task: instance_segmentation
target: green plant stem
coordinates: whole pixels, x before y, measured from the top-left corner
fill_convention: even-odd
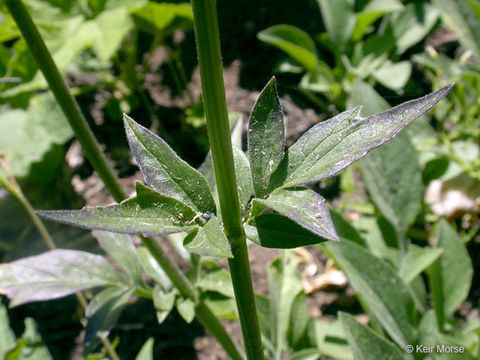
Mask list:
[[[215,0],[192,0],[194,19],[194,26],[202,88],[209,137],[222,217],[225,233],[231,245],[233,256],[229,263],[246,352],[248,359],[263,360],[263,351],[257,316],[245,235],[242,224],[234,166],[232,148],[224,88],[217,14]]]
[[[42,72],[49,85],[62,110],[70,124],[88,159],[103,181],[116,201],[120,201],[125,198],[125,194],[119,181],[113,170],[109,165],[93,133],[76,102],[69,92],[67,86],[60,73],[37,28],[21,0],[5,0],[5,4],[14,19],[24,38],[38,66]]]
[[[119,202],[125,199],[126,195],[121,186],[119,180],[109,165],[100,147],[74,99],[71,95],[42,38],[21,0],[5,0],[6,5],[25,39],[30,50],[69,122],[86,155],[94,168],[102,179],[114,199]],[[168,257],[166,253],[154,239],[142,238],[142,241],[182,294],[198,302],[198,294],[195,288],[172,260]],[[243,359],[243,355],[215,316],[207,316],[205,311],[200,311],[198,318],[211,333],[216,337],[232,359]],[[111,358],[117,360],[119,357]]]

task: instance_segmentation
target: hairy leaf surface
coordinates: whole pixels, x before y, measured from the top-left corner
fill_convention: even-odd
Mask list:
[[[195,236],[191,240],[188,236],[184,244],[185,249],[192,253],[200,255],[222,258],[228,258],[233,257],[229,243],[223,231],[217,218],[214,217],[208,221],[205,226],[200,229]]]
[[[329,120],[319,123],[304,134],[288,151],[282,162],[272,177],[272,183],[271,190],[279,186],[288,187],[315,182],[333,176],[354,162],[365,156],[368,152],[390,140],[407,125],[430,109],[448,93],[452,86],[447,86],[427,96],[401,104],[388,110],[366,118],[360,117],[360,107],[345,111]]]
[[[320,237],[326,239],[335,241],[339,240],[334,227],[328,210],[325,205],[325,199],[315,192],[309,189],[303,188],[290,188],[286,189],[281,189],[273,193],[266,199],[253,199],[253,212],[254,214],[265,206],[287,217],[302,227]]]
[[[53,250],[37,256],[29,257],[6,264],[0,265],[0,292],[11,299],[11,307],[35,301],[49,300],[69,295],[75,292],[99,286],[120,285],[125,281],[104,257],[80,251],[66,250]]]
[[[52,220],[84,228],[103,230],[134,235],[139,234],[143,234],[147,236],[152,236],[189,230],[193,229],[196,225],[193,225],[195,214],[194,210],[177,200],[160,194],[142,185],[137,183],[137,197],[132,199],[128,199],[117,205],[113,205],[105,207],[87,207],[81,210],[37,211],[37,214]]]
[[[151,186],[156,191],[163,195],[174,198],[190,206],[199,212],[206,213],[204,212],[216,213],[216,206],[208,185],[206,180],[203,175],[180,158],[170,147],[165,141],[137,123],[132,119],[124,114],[124,122],[129,145],[136,160],[147,185]]]
[[[277,168],[284,156],[285,148],[285,138],[283,116],[281,107],[276,90],[275,78],[272,78],[262,91],[254,107],[249,121],[247,138],[250,163],[255,194],[258,197],[263,197],[267,195],[266,191],[269,183],[271,175]]]

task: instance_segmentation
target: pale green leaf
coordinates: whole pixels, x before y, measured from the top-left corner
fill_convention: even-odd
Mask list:
[[[11,299],[11,307],[35,301],[41,301],[59,298],[83,290],[100,286],[121,285],[124,281],[104,257],[80,251],[66,250],[53,250],[37,256],[29,257],[9,263],[0,265],[0,292]]]
[[[153,356],[153,352],[154,338],[149,338],[144,344],[139,352],[136,357],[135,360],[154,360]]]
[[[380,322],[389,335],[398,345],[403,346],[413,343],[416,335],[416,330],[413,321],[414,304],[408,289],[406,285],[387,263],[370,254],[366,249],[346,240],[336,243],[330,242],[322,245],[346,274],[351,285],[368,309]]]
[[[271,342],[274,346],[275,350],[275,354],[280,354],[288,349],[287,332],[289,325],[292,306],[297,295],[303,291],[303,287],[300,275],[298,269],[298,262],[292,253],[284,251],[281,257],[274,260],[269,266],[267,270],[270,290],[269,294],[270,304],[270,312],[269,317],[271,329]]]
[[[208,221],[205,226],[200,229],[193,238],[187,237],[185,240],[184,245],[185,249],[194,254],[219,258],[229,258],[233,257],[228,239],[226,237],[219,222],[217,217],[214,217]]]
[[[373,77],[384,86],[393,90],[398,90],[402,89],[410,78],[411,74],[411,64],[407,61],[403,61],[395,63],[388,60],[379,68],[372,73]]]
[[[308,34],[294,26],[291,25],[279,24],[266,29],[258,33],[257,36],[260,40],[265,42],[278,48],[287,54],[297,62],[303,66],[308,72],[315,72],[318,62],[317,54],[315,44]]]
[[[475,7],[479,7],[478,1],[439,0],[433,0],[433,3],[440,13],[444,22],[457,36],[458,41],[467,49],[471,51],[478,62],[480,62],[480,17],[474,10]]]
[[[283,160],[285,149],[285,138],[283,116],[281,107],[276,90],[275,78],[272,78],[262,91],[255,104],[249,120],[248,129],[248,149],[253,183],[256,197],[265,197],[272,173],[276,170],[279,164]]]
[[[19,359],[24,360],[52,360],[53,358],[49,351],[47,347],[43,342],[36,323],[34,319],[30,318],[26,318],[24,322],[25,328],[22,338],[26,343],[21,349]]]
[[[233,157],[237,183],[238,193],[240,203],[242,212],[245,213],[247,209],[247,206],[254,192],[254,190],[252,178],[252,174],[250,168],[250,164],[248,159],[244,152],[235,146],[233,146]]]
[[[409,48],[417,43],[426,37],[436,23],[439,17],[438,11],[430,4],[423,2],[415,2],[406,6],[404,11],[393,14],[389,23],[393,30],[397,50],[398,54],[402,54]]]
[[[319,123],[304,134],[287,152],[284,159],[272,177],[272,189],[280,186],[289,187],[318,181],[333,176],[354,162],[365,156],[368,152],[390,140],[411,122],[422,115],[431,108],[449,92],[452,86],[448,86],[424,97],[401,104],[386,111],[366,118],[360,117],[360,107],[344,112],[329,120]]]
[[[153,303],[155,308],[157,312],[157,317],[158,323],[162,323],[170,313],[175,303],[176,292],[177,291],[173,289],[166,291],[160,286],[156,285],[153,290]]]
[[[0,302],[0,358],[3,359],[8,351],[14,348],[16,344],[15,339],[15,335],[12,329],[10,328],[8,315],[6,307]]]
[[[329,36],[329,40],[338,47],[338,52],[340,53],[344,51],[348,42],[350,41],[355,25],[356,20],[354,11],[350,1],[346,0],[337,0],[333,1],[329,0],[317,0],[321,10],[322,18]]]
[[[360,162],[362,178],[375,204],[386,218],[393,224],[397,231],[404,232],[413,221],[420,210],[423,192],[423,186],[421,177],[421,173],[416,151],[409,138],[407,133],[401,133],[392,141],[380,148],[373,151]]]
[[[181,297],[177,299],[176,303],[176,307],[178,312],[187,323],[191,323],[193,320],[195,316],[195,306],[194,302],[190,299],[186,298],[181,298]]]
[[[399,274],[406,283],[410,283],[414,278],[420,274],[432,264],[435,260],[441,256],[444,250],[440,248],[422,247],[410,244],[404,260],[400,270]]]
[[[434,235],[437,240],[437,247],[443,250],[443,253],[431,267],[428,272],[429,283],[433,296],[434,307],[440,326],[443,327],[444,321],[450,317],[458,308],[466,298],[469,292],[471,285],[473,273],[472,263],[468,253],[455,230],[450,226],[446,220],[441,220],[435,227]]]
[[[411,359],[410,355],[407,355],[395,345],[372,330],[368,327],[357,322],[354,317],[341,311],[339,317],[346,334],[349,343],[352,348],[355,360],[385,359],[386,360],[400,360]]]
[[[142,278],[142,273],[135,246],[129,236],[101,231],[94,231],[93,234],[98,241],[100,245],[113,260],[124,269],[129,278],[136,284],[140,285],[143,283]]]
[[[158,263],[148,250],[144,247],[137,247],[137,254],[140,264],[147,275],[151,278],[165,290],[171,288],[171,282],[169,278],[164,271],[159,265]]]
[[[131,14],[138,28],[153,35],[167,36],[174,31],[182,29],[186,30],[192,28],[193,24],[193,15],[191,6],[187,3],[173,4],[175,3],[163,3],[149,2],[140,8],[135,9]]]
[[[41,160],[54,144],[62,144],[72,137],[73,133],[59,106],[51,93],[34,96],[28,108],[26,111],[18,109],[6,111],[0,114],[0,153],[7,157],[9,164],[9,168],[13,175],[17,177],[25,177],[29,172],[32,164]]]
[[[147,129],[138,124],[126,115],[124,115],[124,122],[128,140],[133,154],[141,171],[146,183],[155,190],[163,195],[174,198],[190,206],[199,212],[204,213],[216,213],[216,206],[208,185],[205,178],[199,172],[184,161],[174,152],[166,142]]]
[[[206,273],[196,282],[196,286],[200,288],[205,291],[214,291],[219,293],[225,296],[233,298],[234,296],[233,288],[230,273],[224,269],[219,268]]]
[[[135,235],[140,234],[151,236],[190,230],[195,228],[194,221],[195,213],[191,208],[177,200],[160,194],[138,183],[137,184],[137,197],[123,201],[121,204],[104,207],[87,207],[81,210],[73,210],[37,211],[37,214],[52,220],[80,227]]]
[[[353,355],[346,339],[345,333],[341,325],[340,321],[336,320],[332,322],[321,321],[312,319],[309,324],[309,336],[312,342],[316,344],[321,353],[336,359],[349,360],[353,360]]]
[[[325,205],[325,199],[312,190],[304,188],[289,188],[287,189],[281,189],[273,193],[266,199],[253,199],[253,212],[255,215],[259,208],[267,207],[292,220],[305,229],[310,231],[320,238],[326,239],[334,241],[339,241],[329,213]]]

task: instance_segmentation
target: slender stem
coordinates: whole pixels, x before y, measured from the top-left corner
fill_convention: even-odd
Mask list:
[[[116,175],[113,170],[109,165],[92,131],[71,94],[43,40],[24,5],[21,0],[4,0],[5,4],[10,12],[22,34],[37,64],[47,81],[65,116],[69,122],[87,157],[105,184],[116,201],[120,201],[125,198],[125,194]]]
[[[229,240],[232,248],[233,258],[229,259],[229,263],[245,346],[248,359],[263,360],[263,351],[257,316],[245,235],[242,224],[234,166],[223,77],[217,14],[215,0],[192,0],[194,19],[194,26],[204,102],[207,121],[207,125],[223,222],[225,233]]]
[[[52,238],[41,219],[36,215],[32,205],[24,195],[20,187],[15,180],[10,174],[8,168],[0,158],[0,167],[4,169],[11,180],[9,181],[0,176],[0,185],[4,186],[11,194],[17,198],[27,212],[32,221],[32,222],[40,234],[44,242],[48,249],[53,250],[58,249]],[[101,340],[103,345],[111,359],[112,360],[120,360],[114,348],[108,338],[106,338]],[[80,291],[75,294],[78,302],[84,311],[86,310],[88,303],[85,297]]]
[[[22,33],[30,50],[69,122],[85,153],[115,200],[119,202],[127,197],[121,186],[119,180],[109,165],[101,149],[77,104],[69,92],[67,87],[46,46],[37,29],[21,0],[5,0],[6,5]],[[198,294],[195,288],[174,262],[170,260],[166,253],[154,239],[142,238],[142,241],[182,294],[198,302]],[[220,322],[214,316],[202,315],[206,313],[201,311],[198,315],[200,321],[207,327],[223,346],[232,359],[242,359],[243,357],[236,346],[232,346],[233,342],[223,328]],[[112,357],[112,360],[117,360],[119,357]]]

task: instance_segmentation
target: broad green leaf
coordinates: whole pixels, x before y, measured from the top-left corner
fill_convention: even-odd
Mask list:
[[[0,114],[0,154],[4,154],[8,160],[10,170],[15,177],[25,177],[29,172],[32,164],[41,160],[54,144],[62,144],[72,137],[73,133],[60,108],[51,93],[34,96],[27,110],[26,111],[18,109],[5,111]]]
[[[308,34],[294,26],[282,24],[273,26],[262,31],[257,34],[258,39],[276,47],[283,51],[300,64],[309,72],[315,72],[318,62],[317,54],[315,44]]]
[[[154,338],[149,338],[144,344],[139,352],[136,357],[135,360],[154,360],[153,356],[153,352]]]
[[[140,264],[147,275],[151,278],[165,290],[170,289],[172,284],[169,278],[164,271],[146,248],[142,246],[137,248],[137,254]]]
[[[345,239],[338,243],[329,242],[323,246],[345,273],[351,285],[371,313],[376,317],[393,340],[400,346],[412,344],[416,336],[416,330],[412,318],[414,310],[412,298],[406,285],[387,263],[371,254],[363,248]]]
[[[123,287],[108,287],[96,295],[89,304],[86,310],[87,325],[85,330],[84,345],[83,349],[84,355],[92,351],[102,340],[107,338],[110,331],[116,324],[123,310],[126,306],[129,299],[133,293],[134,289]]]
[[[184,246],[187,251],[195,254],[219,258],[229,258],[233,257],[230,245],[222,229],[217,217],[214,217],[208,221],[205,226],[200,229],[193,238],[187,237],[185,239]]]
[[[170,3],[161,3],[149,2],[141,8],[134,9],[131,13],[138,28],[153,35],[167,36],[172,32],[181,29],[189,30],[193,25],[193,15],[191,6],[187,3],[176,4]]]
[[[183,298],[181,297],[177,299],[176,303],[176,307],[178,312],[187,323],[191,323],[193,320],[195,316],[195,305],[193,301],[187,298]]]
[[[157,312],[157,320],[160,325],[167,317],[170,313],[173,308],[175,302],[176,290],[173,289],[166,291],[159,285],[156,285],[153,290],[153,300],[154,306]]]
[[[309,335],[312,343],[316,344],[321,353],[336,359],[349,360],[353,360],[351,349],[348,345],[344,331],[341,325],[340,321],[336,320],[332,322],[321,321],[312,319],[309,324]]]
[[[404,11],[393,14],[389,23],[393,30],[397,51],[398,54],[402,54],[409,48],[417,43],[426,37],[438,20],[439,15],[436,9],[430,4],[422,2],[415,2],[406,6]]]
[[[253,194],[254,190],[252,179],[252,174],[250,168],[250,164],[248,159],[244,152],[235,146],[233,146],[233,155],[237,184],[239,199],[242,211],[243,212],[247,211],[247,206]]]
[[[298,263],[293,254],[283,250],[281,257],[274,260],[269,266],[267,270],[268,275],[270,292],[269,291],[270,307],[269,320],[271,325],[271,343],[274,345],[276,357],[284,351],[288,350],[287,336],[287,332],[289,325],[292,306],[297,295],[303,291],[303,287],[300,275],[298,271]]]
[[[304,291],[300,291],[295,297],[291,306],[289,324],[287,335],[289,347],[295,349],[297,349],[299,345],[305,334],[308,322],[308,318],[307,297]]]
[[[93,234],[98,241],[100,245],[113,260],[124,269],[129,278],[134,282],[132,283],[139,285],[143,284],[142,273],[135,246],[129,236],[101,231],[94,231]]]
[[[196,286],[200,288],[205,291],[214,291],[228,297],[233,298],[234,296],[233,288],[231,280],[230,273],[224,269],[220,268],[205,273],[196,283]]]
[[[190,206],[200,213],[216,213],[216,206],[208,185],[205,178],[199,172],[184,161],[174,152],[166,142],[147,129],[138,124],[132,119],[124,114],[124,123],[130,147],[145,180],[145,182],[155,190],[163,195],[174,198]]]
[[[457,36],[458,41],[467,49],[471,51],[478,62],[480,62],[480,17],[473,9],[479,6],[478,1],[439,0],[433,0],[433,3],[440,13],[444,22]]]
[[[6,307],[0,302],[0,359],[4,359],[7,352],[15,347],[16,343],[15,339],[15,335],[11,328],[10,329],[8,315]]]
[[[449,92],[452,86],[448,86],[424,97],[401,104],[386,111],[366,118],[360,117],[360,107],[344,112],[329,120],[319,123],[304,134],[287,152],[284,159],[272,177],[272,189],[279,186],[289,187],[318,181],[336,174],[352,163],[363,157],[371,150],[390,140],[396,135],[407,125],[430,109]]]
[[[325,205],[325,199],[312,190],[304,188],[290,188],[286,189],[281,189],[273,193],[266,199],[253,199],[253,213],[256,214],[258,210],[267,207],[290,219],[305,229],[310,231],[319,237],[330,240],[335,241],[339,240],[328,211]]]
[[[416,151],[409,138],[407,133],[401,133],[392,141],[380,148],[373,151],[360,162],[362,178],[374,202],[383,214],[394,226],[397,231],[404,232],[414,220],[421,208],[421,204],[423,192],[423,185],[421,177],[421,173]]]
[[[52,220],[80,227],[135,235],[140,234],[151,236],[183,231],[187,231],[195,228],[194,222],[195,212],[188,206],[175,199],[164,196],[138,183],[137,184],[137,197],[123,201],[121,204],[104,207],[87,207],[81,210],[37,211],[37,214]]]
[[[16,306],[26,303],[54,299],[72,294],[78,291],[100,286],[119,285],[123,284],[123,279],[104,257],[80,251],[66,250],[53,250],[37,256],[29,257],[6,264],[0,265],[0,292],[11,299],[10,306]]]
[[[399,274],[402,278],[407,284],[411,282],[414,278],[420,274],[432,264],[435,260],[441,256],[444,250],[440,248],[421,247],[410,244],[401,268]]]
[[[460,338],[446,335],[440,332],[437,324],[437,320],[435,316],[435,312],[433,310],[429,310],[423,317],[419,326],[419,336],[418,343],[424,346],[428,349],[432,349],[431,353],[433,360],[471,360],[478,359],[478,356],[473,357],[465,345],[459,342]],[[442,352],[442,346],[454,348],[457,348],[457,354],[453,351],[448,352],[444,350]],[[459,352],[460,348],[463,348],[463,351]]]
[[[471,259],[455,230],[450,226],[446,220],[442,220],[436,225],[434,233],[437,240],[437,248],[443,249],[443,253],[429,269],[428,274],[430,288],[432,292],[435,312],[441,328],[443,328],[444,321],[450,317],[465,300],[469,292],[472,280],[473,271]]]
[[[410,359],[412,358],[392,343],[386,339],[374,332],[372,329],[357,322],[354,317],[341,311],[339,317],[346,334],[349,343],[352,348],[355,360],[383,359],[394,360],[401,360]]]
[[[350,1],[346,0],[337,0],[333,1],[329,0],[317,0],[321,10],[321,15],[330,39],[338,48],[338,52],[340,53],[344,51],[348,42],[350,41],[355,25],[356,20],[354,11]]]
[[[398,90],[402,89],[410,78],[411,74],[411,65],[409,61],[404,61],[393,63],[390,61],[386,61],[382,66],[373,72],[373,77],[384,86],[393,90]]]
[[[399,0],[373,0],[366,3],[365,7],[360,11],[362,12],[356,14],[356,18],[355,27],[353,31],[352,38],[353,41],[359,41],[363,36],[368,28],[372,24],[378,19],[384,15],[391,12],[400,11],[404,9],[403,3]]]
[[[279,164],[283,160],[285,149],[285,138],[283,116],[281,107],[276,90],[275,78],[272,78],[262,91],[255,104],[249,120],[247,137],[248,141],[248,147],[251,170],[254,188],[256,197],[265,197],[272,173],[276,170]]]

